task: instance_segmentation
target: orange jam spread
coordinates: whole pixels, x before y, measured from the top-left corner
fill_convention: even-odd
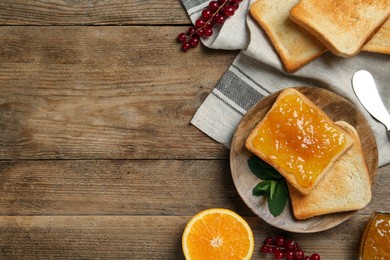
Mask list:
[[[306,188],[312,186],[319,175],[327,166],[331,161],[334,156],[343,150],[347,143],[345,136],[339,129],[332,126],[330,119],[322,114],[304,101],[298,94],[286,94],[283,98],[279,99],[262,122],[257,134],[253,141],[253,145],[278,164],[282,168],[289,173],[294,174],[297,181],[300,186]]]
[[[382,213],[376,213],[366,231],[366,235],[364,240],[363,247],[362,259],[366,260],[385,259],[390,259],[390,214]]]

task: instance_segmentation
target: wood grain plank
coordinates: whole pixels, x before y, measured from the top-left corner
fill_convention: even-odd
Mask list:
[[[201,210],[213,207],[228,207],[248,216],[255,216],[245,205],[239,196],[233,183],[228,160],[108,160],[86,160],[45,160],[43,161],[24,161],[0,162],[0,215],[112,215],[116,214],[135,215],[192,215]],[[390,165],[380,168],[375,181],[372,200],[368,206],[358,213],[367,215],[378,209],[390,211],[390,205],[388,204],[390,179]]]
[[[189,123],[196,110],[230,65],[238,52],[211,51],[200,47],[183,54],[174,39],[181,28],[167,27],[6,27],[0,27],[0,37],[2,41],[0,48],[0,159],[91,159],[104,158],[108,159],[179,158],[227,158],[227,150],[221,145],[214,142]]]
[[[244,212],[248,215],[253,215],[246,207],[239,197],[234,187],[230,173],[228,160],[130,160],[88,161],[76,160],[72,161],[54,160],[52,161],[34,161],[0,162],[0,215],[69,215],[120,214],[143,215],[191,215],[203,209],[211,207],[228,207]]]
[[[53,0],[49,1],[37,0],[2,0],[0,3],[0,25],[134,25],[185,24],[189,24],[189,19],[187,14],[179,1],[170,0],[166,1],[147,0],[139,1],[116,0],[104,1],[95,0],[91,1],[67,0]]]
[[[107,258],[118,259],[183,259],[181,244],[181,236],[185,225],[191,217],[187,216],[180,217],[176,216],[7,216],[0,218],[0,258],[5,259],[80,259],[103,259]],[[316,252],[320,254],[322,259],[346,260],[351,259],[357,259],[359,244],[359,240],[369,216],[355,216],[353,221],[349,221],[336,228],[316,234],[292,234],[282,233],[278,230],[269,226],[256,217],[247,217],[246,220],[253,230],[255,238],[255,247],[253,259],[265,259],[264,255],[258,250],[266,236],[284,235],[297,241],[302,249],[309,254]]]

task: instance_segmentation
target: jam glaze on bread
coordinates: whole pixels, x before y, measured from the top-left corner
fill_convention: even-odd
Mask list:
[[[265,116],[256,126],[247,139],[245,145],[248,150],[275,168],[286,179],[287,183],[303,194],[309,194],[328,173],[337,159],[341,157],[352,145],[354,140],[350,134],[344,129],[333,122],[321,109],[305,96],[295,89],[289,88],[282,91],[270,109]]]
[[[290,197],[294,214],[297,219],[306,219],[315,216],[332,213],[356,210],[362,209],[368,204],[371,199],[371,185],[369,173],[358,134],[352,126],[345,122],[341,121],[335,123],[349,132],[355,141],[352,147],[334,163],[333,167],[329,169],[327,174],[309,195],[303,195],[289,184]]]

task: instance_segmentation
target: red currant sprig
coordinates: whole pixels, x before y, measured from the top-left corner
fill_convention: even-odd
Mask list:
[[[293,240],[288,240],[281,236],[278,236],[274,239],[271,237],[266,238],[261,248],[261,252],[268,254],[273,254],[275,257],[275,259],[300,260],[320,260],[320,255],[315,253],[310,256],[305,256],[303,251],[299,247],[298,243]]]
[[[191,48],[197,47],[200,41],[200,37],[210,37],[213,33],[213,29],[214,25],[222,25],[228,17],[233,16],[235,12],[238,8],[239,4],[242,0],[219,0],[217,1],[210,1],[208,7],[203,9],[202,14],[200,18],[196,20],[194,27],[190,27],[187,32],[180,33],[177,38],[178,42],[182,43],[182,50],[187,51]]]

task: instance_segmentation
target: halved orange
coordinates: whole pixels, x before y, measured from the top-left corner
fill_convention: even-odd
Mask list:
[[[214,208],[202,211],[193,217],[186,225],[182,238],[182,246],[184,255],[187,260],[195,260],[200,259],[205,260],[210,259],[214,260],[223,259],[250,259],[252,255],[254,246],[254,240],[252,230],[246,221],[236,213],[228,209]]]

